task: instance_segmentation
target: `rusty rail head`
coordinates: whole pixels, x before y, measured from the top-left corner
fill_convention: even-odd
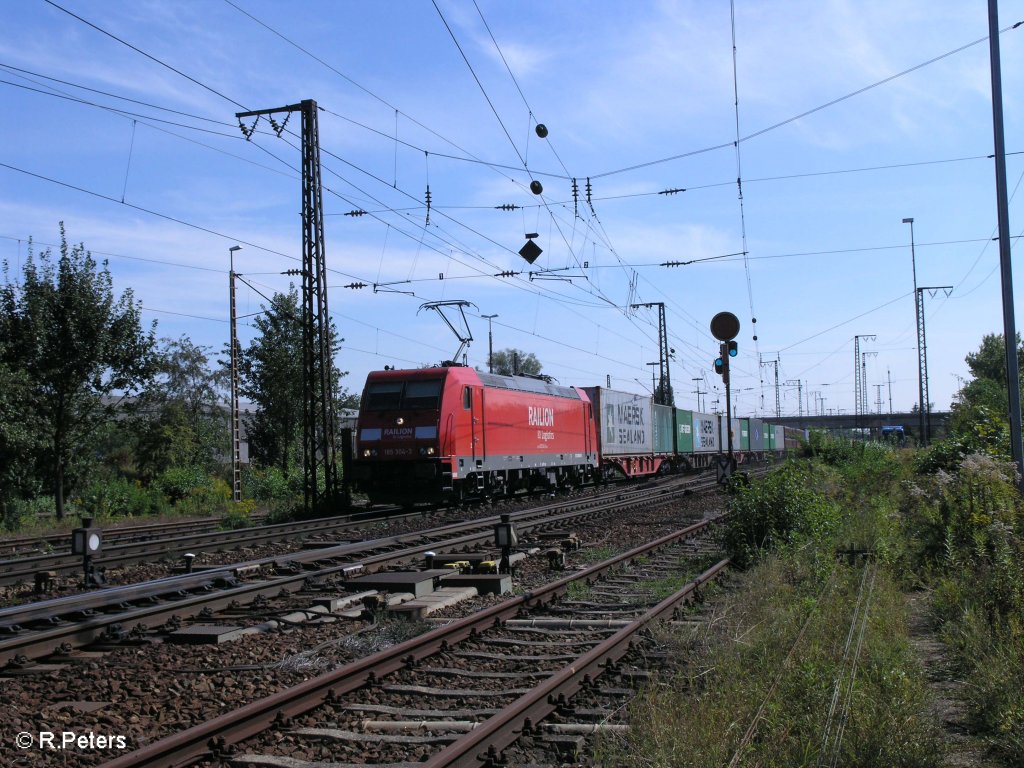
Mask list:
[[[225,748],[260,733],[281,718],[294,718],[321,704],[326,697],[344,694],[365,685],[369,679],[399,670],[410,662],[433,655],[444,646],[463,641],[474,632],[518,615],[521,607],[551,601],[563,594],[574,577],[566,577],[543,588],[509,600],[448,624],[298,685],[276,693],[200,724],[161,739],[102,764],[102,768],[178,768],[204,758],[212,758]],[[715,521],[707,520],[692,525],[576,574],[575,579],[588,578],[649,551],[695,535]],[[674,595],[649,612],[653,618],[675,605]],[[724,560],[687,587],[693,589],[727,564]]]
[[[679,603],[689,601],[700,585],[720,575],[729,566],[729,560],[725,558],[678,591],[651,609],[633,624],[622,629],[589,651],[572,665],[555,674],[502,710],[422,763],[425,768],[480,768],[483,754],[498,754],[517,740],[527,721],[538,723],[557,708],[557,700],[560,695],[571,696],[580,688],[585,678],[597,678],[611,662],[615,662],[627,652],[634,635],[647,624],[674,610]]]

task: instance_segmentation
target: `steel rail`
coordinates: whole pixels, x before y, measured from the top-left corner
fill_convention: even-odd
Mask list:
[[[691,601],[701,585],[717,577],[728,567],[730,560],[723,559],[639,618],[590,650],[570,665],[552,675],[539,685],[422,763],[425,768],[479,768],[485,756],[500,759],[501,752],[518,740],[520,733],[543,720],[558,708],[560,697],[568,698],[576,694],[588,679],[595,679],[608,670],[630,650],[635,636],[644,627],[668,613],[674,612],[680,603]]]
[[[146,541],[127,543],[106,547],[103,553],[91,559],[95,568],[112,567],[147,560],[157,555],[165,559],[204,547],[231,548],[274,542],[289,537],[337,533],[339,529],[350,527],[355,530],[378,523],[420,516],[420,512],[396,514],[389,511],[370,511],[335,517],[251,527],[229,531],[217,531],[173,537],[162,541]],[[51,570],[65,573],[81,571],[83,558],[65,553],[50,553],[41,555],[0,560],[0,584],[17,583],[32,579],[37,572]],[[637,496],[646,497],[651,494],[670,492],[673,485],[692,481],[692,477],[668,485],[640,486],[627,489],[616,489],[568,504],[590,505],[603,503],[609,497]],[[531,510],[536,511],[563,508],[568,503],[564,501]]]
[[[225,579],[230,572],[246,568],[254,570],[269,566],[280,568],[291,564],[312,569],[255,583],[223,588],[214,594],[184,595],[172,602],[129,608],[120,612],[85,618],[73,623],[53,622],[53,626],[37,631],[22,631],[0,638],[0,662],[8,662],[21,656],[38,657],[57,650],[67,643],[78,647],[101,639],[113,625],[162,623],[174,616],[191,616],[208,607],[214,610],[225,608],[234,601],[243,602],[254,599],[257,595],[274,596],[282,590],[297,591],[311,578],[322,578],[360,570],[371,571],[385,566],[414,560],[430,550],[447,549],[452,550],[490,540],[498,516],[452,524],[435,529],[252,561],[207,572],[215,578]],[[586,504],[583,509],[553,515],[550,510],[557,505],[514,513],[512,517],[524,532],[554,527],[569,520],[595,516],[623,509],[622,493],[614,499],[603,499],[601,504]],[[27,607],[35,621],[78,613],[86,607],[118,607],[126,601],[120,592],[113,595],[119,599],[97,606],[94,599],[104,595],[104,591],[82,595],[83,604],[74,605],[74,596],[57,600],[58,606],[47,614],[44,604]],[[632,494],[628,503],[636,504],[649,497],[663,495],[672,489],[656,487]],[[325,567],[326,562],[359,556],[363,558]],[[15,609],[11,609],[6,626],[19,623]]]
[[[707,520],[692,525],[520,596],[508,600],[346,665],[338,669],[248,704],[198,725],[159,740],[103,764],[104,768],[177,768],[200,759],[221,757],[233,745],[259,733],[276,723],[286,723],[326,701],[355,690],[471,637],[496,623],[516,617],[523,608],[550,603],[566,593],[570,584],[576,581],[592,579],[636,558],[673,543],[693,537],[705,531],[715,521]]]

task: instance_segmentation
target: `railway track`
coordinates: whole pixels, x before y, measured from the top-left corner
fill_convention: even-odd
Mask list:
[[[376,510],[313,520],[256,526],[232,530],[222,530],[214,526],[203,526],[199,529],[183,533],[187,526],[166,528],[162,525],[151,528],[143,526],[137,532],[124,536],[116,535],[112,544],[110,535],[119,529],[104,532],[104,547],[101,554],[92,558],[95,568],[113,569],[140,562],[179,557],[189,552],[205,550],[226,550],[299,539],[341,537],[385,521],[420,516],[420,512],[399,514],[392,510]],[[38,573],[52,573],[57,575],[78,574],[82,573],[82,557],[66,550],[16,557],[0,560],[0,585],[32,583]],[[68,544],[70,537],[66,535],[64,543]]]
[[[220,516],[195,520],[185,520],[135,525],[121,525],[104,529],[104,537],[108,543],[145,540],[183,534],[209,531],[219,529],[225,519]],[[70,532],[8,537],[0,542],[0,556],[7,558],[70,551]]]
[[[322,547],[143,583],[109,588],[0,610],[0,662],[23,667],[34,659],[56,653],[64,657],[74,649],[98,642],[120,642],[132,637],[141,639],[176,628],[183,618],[211,613],[297,591],[315,581],[341,581],[408,562],[421,562],[427,551],[463,552],[488,550],[498,519],[497,515],[405,534]],[[582,519],[593,519],[678,494],[691,493],[699,484],[677,479],[661,484],[651,484],[508,514],[509,519],[524,535],[559,529]]]
[[[706,533],[712,521],[703,521],[473,614],[438,626],[432,631],[148,745],[106,763],[107,767],[186,765],[201,761],[218,765],[302,768],[326,759],[336,764],[470,766],[540,763],[578,753],[587,735],[625,728],[622,703],[634,686],[651,675],[650,659],[630,653],[644,644],[643,630],[698,596],[701,585],[725,572],[727,560],[694,574],[694,557],[708,554],[696,540]]]

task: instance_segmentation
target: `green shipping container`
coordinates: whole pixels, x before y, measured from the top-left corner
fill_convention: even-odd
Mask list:
[[[693,429],[693,415],[691,411],[679,409],[676,409],[676,451],[681,454],[692,454],[694,450]]]
[[[653,408],[653,438],[655,454],[668,454],[674,451],[673,441],[674,430],[673,425],[673,407],[655,404]]]
[[[775,430],[774,426],[767,424],[764,425],[765,434],[766,450],[771,451],[776,450],[775,439]]]
[[[750,432],[749,419],[744,418],[740,420],[740,444],[739,449],[745,451],[750,451]]]

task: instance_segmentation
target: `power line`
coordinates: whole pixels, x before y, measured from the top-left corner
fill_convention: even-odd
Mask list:
[[[165,62],[133,45],[121,38],[61,6],[52,0],[43,0],[48,4],[80,21],[86,25],[128,47],[156,63],[172,71],[208,91],[230,102],[244,111],[249,109],[245,106]]]
[[[218,125],[233,128],[233,124],[210,118],[143,101],[97,89],[80,84],[46,75],[4,63],[0,63],[0,68],[58,83],[64,85],[136,104],[185,117]]]
[[[747,135],[737,138],[737,142],[742,143],[784,126],[847,100],[951,56],[988,40],[988,35],[978,39],[919,64],[801,113]],[[614,175],[639,169],[725,148],[732,146],[732,141],[634,165],[624,168],[591,175],[593,179]],[[1016,29],[1024,22],[1018,22],[1001,29],[1000,33]]]
[[[436,0],[432,0],[434,7],[453,41],[491,110],[520,160],[524,169],[528,166],[526,162],[504,124],[497,110],[455,35],[437,4]]]

